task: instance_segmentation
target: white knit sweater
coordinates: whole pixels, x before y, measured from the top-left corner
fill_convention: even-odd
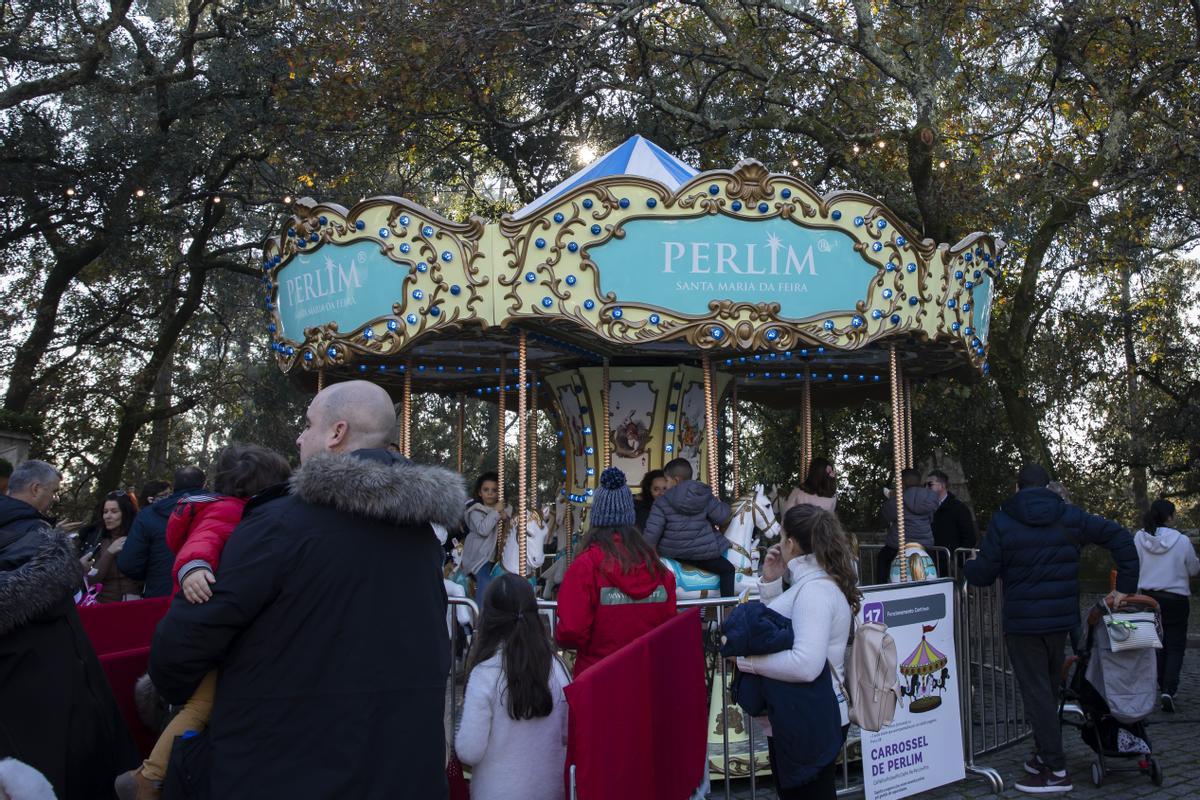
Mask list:
[[[530,720],[513,720],[507,712],[507,685],[502,666],[502,651],[476,666],[469,676],[460,726],[455,741],[457,755],[462,762],[471,767],[471,800],[561,800],[565,797],[564,772],[567,739],[568,709],[563,688],[571,682],[561,664],[555,659],[551,672],[551,687],[555,707],[548,717]]]

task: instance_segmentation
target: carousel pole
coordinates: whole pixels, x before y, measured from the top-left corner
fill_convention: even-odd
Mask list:
[[[505,380],[506,370],[506,360],[502,355],[501,359],[500,376],[498,387],[497,442],[498,462],[497,467],[499,507],[503,510],[505,502],[505,428],[506,406]],[[503,515],[498,522],[497,559],[502,555],[503,541],[506,534]]]
[[[319,368],[317,376],[317,389],[318,393],[324,389],[325,383],[324,368]]]
[[[610,360],[606,357],[603,362],[602,414],[603,418],[601,429],[603,437],[603,468],[611,467],[610,418],[610,396],[611,392],[610,375]]]
[[[811,365],[806,364],[802,394],[802,405],[801,474],[801,481],[806,480],[807,471],[812,458],[812,407],[811,384]]]
[[[527,577],[527,543],[526,528],[528,520],[527,495],[527,469],[528,465],[527,452],[528,439],[527,398],[526,387],[527,375],[527,332],[521,329],[519,336],[518,402],[518,517],[517,524],[519,575],[523,578]]]
[[[457,422],[457,471],[462,475],[463,469],[465,426],[465,393],[458,393]]]
[[[529,375],[530,407],[530,424],[532,431],[529,438],[530,466],[530,507],[536,510],[539,506],[538,461],[538,396],[536,375]]]
[[[402,410],[402,418],[399,447],[403,454],[408,458],[412,458],[411,431],[412,401],[412,360],[407,359],[403,385]]]
[[[912,389],[912,380],[905,377],[903,381],[904,391],[905,444],[906,463],[909,468],[915,468],[915,457],[913,440]]]
[[[739,447],[739,425],[738,404],[737,383],[735,378],[732,385],[731,406],[731,430],[732,474],[733,495],[734,499],[740,497]]]
[[[896,556],[900,564],[899,574],[901,583],[906,583],[908,579],[907,570],[907,561],[905,557],[905,530],[903,502],[904,487],[902,474],[904,466],[903,419],[903,390],[900,383],[900,368],[895,343],[889,347],[889,363],[892,412],[892,431],[894,458],[894,495],[893,500],[896,504],[898,540],[898,551]]]
[[[715,391],[715,384],[713,370],[710,358],[705,354],[702,364],[705,398],[705,414],[706,474],[707,482],[715,495],[717,492],[717,457]]]

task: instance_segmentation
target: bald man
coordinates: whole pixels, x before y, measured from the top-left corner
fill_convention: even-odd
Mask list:
[[[161,693],[172,703],[184,702],[212,667],[220,671],[208,736],[211,744],[211,796],[225,798],[444,798],[447,794],[442,730],[443,698],[450,660],[441,569],[442,551],[431,524],[459,528],[466,495],[461,477],[446,469],[415,464],[387,448],[397,426],[392,401],[382,388],[361,380],[326,387],[310,404],[298,443],[301,465],[289,484],[252,500],[224,550],[211,601],[195,606],[178,596],[155,637],[149,672]]]

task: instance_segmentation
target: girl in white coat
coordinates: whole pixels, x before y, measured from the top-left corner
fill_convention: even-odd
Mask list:
[[[486,592],[479,629],[468,664],[469,672],[462,715],[455,742],[458,759],[472,767],[471,796],[475,800],[562,800],[565,794],[564,775],[567,735],[567,706],[564,688],[570,682],[566,668],[557,657],[539,618],[535,595],[528,581],[506,573],[492,580]]]
[[[742,671],[781,681],[810,683],[820,676],[826,664],[830,665],[841,717],[843,741],[849,724],[848,711],[844,695],[844,658],[853,616],[857,613],[861,596],[858,590],[852,542],[832,513],[812,505],[802,504],[790,508],[783,518],[783,540],[769,549],[764,562],[760,595],[769,607],[790,619],[794,636],[792,649],[772,654],[737,658],[738,666]],[[836,761],[830,761],[810,783],[792,787],[776,787],[780,800],[795,798],[823,799],[836,797]],[[778,759],[773,744],[768,737],[772,764]],[[786,573],[792,586],[783,591],[783,580]]]
[[[1134,538],[1140,560],[1139,591],[1157,601],[1161,612],[1163,629],[1163,646],[1158,652],[1158,678],[1163,712],[1175,712],[1174,696],[1178,688],[1182,663],[1187,646],[1188,619],[1190,608],[1190,578],[1200,573],[1200,561],[1190,540],[1175,528],[1175,506],[1169,501],[1160,499],[1151,504],[1143,519],[1144,529],[1137,532]]]

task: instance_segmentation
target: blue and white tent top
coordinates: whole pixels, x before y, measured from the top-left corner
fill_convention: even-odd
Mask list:
[[[515,220],[527,217],[577,186],[593,180],[611,176],[630,175],[652,179],[665,185],[673,191],[698,174],[697,170],[676,158],[640,135],[634,135],[623,143],[580,170],[512,215]]]

